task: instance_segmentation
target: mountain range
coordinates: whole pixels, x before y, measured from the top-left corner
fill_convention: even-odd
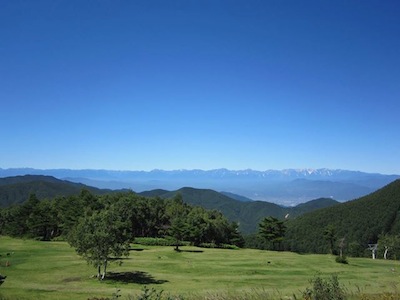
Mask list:
[[[343,245],[346,252],[354,256],[363,256],[368,250],[368,244],[375,244],[384,234],[397,235],[400,229],[400,180],[395,180],[384,187],[360,198],[341,203],[329,198],[316,199],[293,207],[286,207],[263,201],[252,201],[239,195],[222,193],[207,189],[198,189],[190,187],[186,187],[171,191],[160,189],[145,191],[136,194],[147,197],[171,198],[180,193],[184,202],[209,209],[215,209],[222,212],[229,220],[238,222],[240,231],[245,234],[251,234],[257,232],[257,228],[260,221],[267,216],[272,216],[282,219],[286,219],[287,230],[283,245],[285,249],[297,252],[326,253],[329,249],[328,241],[323,236],[327,228],[333,228],[336,238]],[[0,178],[0,215],[3,207],[20,203],[28,199],[31,193],[35,193],[39,199],[55,199],[60,196],[79,195],[84,188],[95,194],[104,194],[125,191],[105,190],[54,178],[50,176],[35,175]]]
[[[57,169],[50,169],[44,170],[28,168],[0,169],[0,177],[23,175],[27,174],[46,175],[103,189],[131,189],[137,192],[156,189],[176,190],[184,186],[188,186],[200,189],[210,189],[242,196],[252,200],[261,200],[288,206],[292,206],[318,198],[331,198],[342,202],[361,197],[374,191],[399,178],[400,175],[386,175],[374,173],[367,173],[358,171],[323,169],[293,169],[258,171],[249,169],[236,171],[224,169],[206,170],[179,170],[167,171],[163,170],[139,171],[85,170]]]
[[[238,195],[221,193],[208,189],[198,189],[189,187],[185,187],[177,190],[171,191],[158,189],[136,193],[145,197],[159,197],[164,199],[173,198],[175,195],[180,194],[184,202],[196,206],[217,210],[224,214],[229,220],[239,223],[240,230],[244,233],[251,233],[257,231],[258,224],[262,218],[270,215],[281,219],[288,216],[295,217],[320,208],[327,207],[338,204],[337,201],[330,199],[318,199],[292,207],[286,207],[263,201],[253,201]],[[121,192],[121,190],[108,190],[95,188],[88,186],[54,178],[50,176],[36,175],[26,175],[24,176],[19,176],[0,178],[0,208],[16,204],[22,203],[29,198],[30,194],[34,193],[38,199],[55,199],[56,197],[78,195],[80,194],[82,189],[88,189],[91,193],[99,195],[116,192]]]

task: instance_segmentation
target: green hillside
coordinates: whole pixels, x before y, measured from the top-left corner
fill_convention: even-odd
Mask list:
[[[286,248],[293,251],[302,252],[327,253],[329,250],[328,242],[324,239],[324,231],[328,225],[332,226],[336,231],[336,235],[338,239],[344,238],[347,252],[355,255],[361,253],[350,253],[352,252],[363,251],[367,248],[369,243],[376,243],[379,235],[388,233],[398,234],[400,227],[400,217],[399,213],[400,205],[400,180],[397,180],[392,183],[377,191],[371,194],[361,198],[327,208],[308,213],[288,222],[288,228],[286,236]]]
[[[38,199],[52,199],[58,196],[67,196],[79,194],[82,189],[86,189],[95,194],[104,194],[112,192],[111,190],[103,190],[77,183],[57,179],[51,176],[33,175],[23,175],[25,176],[20,176],[0,178],[0,207],[5,207],[13,204],[22,203],[29,198],[30,194],[35,193]]]
[[[186,203],[208,209],[214,209],[219,211],[231,221],[238,222],[241,232],[246,234],[257,232],[259,222],[266,216],[273,216],[282,219],[288,214],[292,218],[317,209],[331,206],[337,204],[337,201],[330,199],[318,199],[293,207],[283,207],[276,204],[262,201],[241,201],[233,199],[221,193],[208,189],[198,189],[187,187],[174,191],[168,191],[160,189],[139,193],[139,195],[146,197],[152,197],[171,198],[180,193]],[[32,175],[10,177],[0,178],[0,207],[6,207],[13,204],[22,203],[29,198],[29,195],[35,193],[38,199],[52,199],[58,196],[63,196],[78,195],[82,189],[87,189],[92,193],[98,195],[115,192],[111,190],[99,189],[82,184],[58,179],[50,176]]]
[[[140,194],[144,196],[150,195],[154,196],[158,196],[162,198],[171,198],[177,194],[181,194],[185,202],[197,206],[201,206],[207,209],[215,209],[221,211],[229,220],[238,222],[241,232],[247,234],[256,232],[260,221],[267,216],[273,216],[282,220],[288,214],[292,218],[308,212],[338,204],[336,200],[322,198],[315,200],[293,207],[285,207],[272,203],[261,201],[252,201],[246,202],[235,200],[215,191],[206,189],[198,189],[187,187],[174,191],[163,193],[163,190],[158,190],[141,193]]]

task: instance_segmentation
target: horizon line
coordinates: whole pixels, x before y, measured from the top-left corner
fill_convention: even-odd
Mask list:
[[[145,170],[133,169],[115,169],[93,168],[84,168],[80,169],[68,168],[45,168],[23,167],[14,167],[4,168],[0,167],[0,170],[26,170],[49,171],[55,171],[59,170],[72,171],[97,171],[120,172],[145,172],[147,173],[159,171],[166,172],[171,172],[200,171],[205,172],[220,171],[224,170],[232,172],[244,172],[248,171],[264,173],[267,172],[276,171],[280,172],[291,171],[302,172],[306,171],[310,173],[310,174],[316,171],[344,171],[366,173],[370,174],[393,175],[400,175],[400,174],[393,173],[389,174],[390,173],[371,172],[358,170],[335,168],[328,168],[324,167],[318,168],[293,168],[275,169],[271,169],[259,170],[250,168],[242,169],[231,169],[223,167],[210,169],[191,168],[163,169],[157,168]]]

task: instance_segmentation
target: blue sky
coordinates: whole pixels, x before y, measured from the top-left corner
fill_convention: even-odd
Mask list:
[[[56,0],[40,1],[0,0],[0,138],[0,169],[17,167],[126,170],[177,169],[244,169],[329,168],[400,174],[400,1],[283,1],[277,0],[251,1],[128,1],[94,0],[86,1]]]

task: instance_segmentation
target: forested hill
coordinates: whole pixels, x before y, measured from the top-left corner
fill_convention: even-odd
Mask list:
[[[259,222],[266,216],[273,216],[282,219],[289,213],[290,218],[321,208],[328,207],[339,203],[331,199],[318,199],[293,207],[283,207],[272,203],[261,201],[241,201],[233,199],[221,193],[208,189],[198,189],[186,187],[175,191],[169,191],[160,189],[139,193],[140,196],[151,197],[171,198],[179,192],[182,196],[184,201],[189,204],[203,207],[207,209],[216,209],[225,215],[231,221],[239,222],[239,227],[242,233],[252,233],[257,231]],[[33,175],[27,175],[23,176],[19,176],[0,178],[0,207],[5,207],[12,204],[21,203],[28,199],[30,194],[35,193],[38,199],[52,199],[58,196],[78,195],[82,189],[86,189],[95,194],[106,194],[116,191],[95,188],[83,184],[57,179],[51,176]]]
[[[236,200],[216,191],[207,189],[198,189],[187,187],[174,191],[156,190],[140,193],[140,195],[147,196],[157,196],[163,198],[171,198],[178,193],[182,195],[183,201],[192,205],[201,206],[207,209],[215,209],[221,211],[228,219],[239,223],[239,229],[245,234],[257,232],[259,222],[264,218],[268,216],[273,216],[282,220],[288,214],[292,218],[308,212],[314,211],[316,209],[327,207],[338,204],[336,200],[321,198],[293,207],[284,207],[276,204],[263,201],[242,201]]]
[[[338,241],[343,238],[347,249],[348,253],[354,255],[359,255],[367,248],[369,243],[376,243],[380,234],[393,234],[397,235],[400,230],[400,180],[397,180],[373,193],[358,199],[327,208],[308,213],[288,222],[288,228],[286,236],[286,249],[299,252],[308,252],[325,253],[329,251],[328,243],[324,238],[324,232],[328,226],[334,229]]]
[[[0,207],[5,207],[14,204],[21,203],[28,199],[30,194],[35,193],[38,199],[51,199],[57,196],[67,196],[79,194],[82,189],[86,189],[95,194],[104,194],[112,192],[111,190],[94,188],[86,185],[57,179],[51,176],[33,175],[26,175],[22,176],[17,176],[0,178]]]

